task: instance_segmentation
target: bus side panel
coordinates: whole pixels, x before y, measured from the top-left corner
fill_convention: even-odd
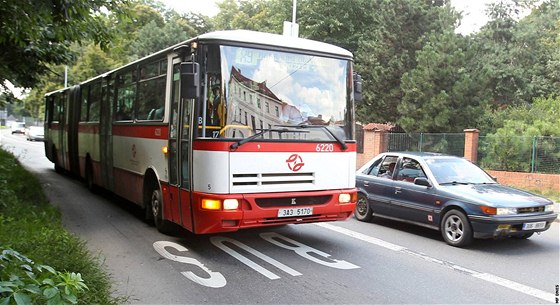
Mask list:
[[[143,126],[138,124],[124,124],[114,124],[112,140],[113,144],[113,153],[112,157],[114,166],[113,168],[114,188],[115,193],[142,206],[143,204],[143,183],[144,175],[149,168],[153,170],[160,181],[168,182],[167,171],[167,157],[161,149],[167,145],[167,137],[168,129],[166,125],[147,124]]]
[[[93,166],[94,182],[97,185],[101,185],[100,177],[100,161],[99,124],[95,123],[81,123],[78,128],[79,132],[78,137],[79,144],[78,151],[80,167],[80,176],[85,179],[86,175],[86,161],[88,154],[90,158]]]
[[[114,168],[113,173],[115,181],[115,188],[114,193],[136,204],[141,206],[143,203],[143,195],[142,191],[143,187],[143,175],[142,175],[118,168]]]

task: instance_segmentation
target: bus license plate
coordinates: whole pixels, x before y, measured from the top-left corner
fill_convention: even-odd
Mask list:
[[[313,208],[309,207],[305,208],[297,208],[279,209],[278,212],[278,217],[292,217],[305,216],[312,215],[313,213]]]
[[[544,221],[540,222],[538,222],[524,223],[522,229],[524,230],[528,230],[541,229],[545,228],[546,224],[546,222]]]

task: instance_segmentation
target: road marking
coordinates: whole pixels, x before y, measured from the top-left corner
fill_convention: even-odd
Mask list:
[[[315,225],[370,243],[393,251],[398,252],[417,257],[421,259],[447,267],[458,272],[472,276],[476,278],[520,292],[524,294],[544,300],[548,302],[554,302],[555,298],[554,294],[550,293],[528,286],[487,273],[483,273],[460,266],[450,262],[445,261],[414,251],[402,246],[398,245],[376,238],[341,227],[325,223],[315,223]]]

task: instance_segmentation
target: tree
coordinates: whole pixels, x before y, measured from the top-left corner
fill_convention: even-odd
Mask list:
[[[435,35],[442,32],[440,21],[442,9],[439,2],[435,4],[430,1],[417,1],[400,0],[392,1],[378,0],[373,4],[375,8],[370,11],[371,17],[363,29],[362,36],[358,39],[359,45],[356,54],[356,70],[363,75],[364,83],[364,101],[357,106],[357,118],[364,122],[396,122],[399,116],[397,108],[401,101],[404,94],[401,87],[402,76],[416,67],[416,52],[422,49],[426,33],[431,33]]]
[[[481,145],[480,149],[484,157],[481,164],[485,167],[519,171],[529,171],[533,168],[538,169],[553,164],[557,165],[560,161],[560,152],[558,144],[560,133],[560,122],[558,118],[560,113],[560,97],[552,97],[545,98],[536,98],[531,105],[525,105],[513,106],[494,115],[501,126],[493,133],[487,135]],[[531,162],[531,157],[537,146],[540,152],[538,160]],[[541,140],[538,146],[536,142],[538,136]]]
[[[533,1],[509,1],[501,0],[489,6],[488,14],[491,19],[489,23],[482,28],[480,33],[475,38],[475,42],[473,46],[477,48],[477,78],[481,82],[483,91],[487,93],[487,99],[496,108],[530,103],[533,98],[539,96],[546,96],[559,90],[551,86],[554,72],[549,68],[555,50],[550,43],[558,36],[558,22],[560,14],[560,4],[554,0],[546,1],[538,7],[534,7]],[[532,9],[532,14],[518,21],[519,15],[523,8]]]
[[[117,16],[124,16],[124,8],[128,0],[86,0],[64,1],[36,0],[32,1],[10,0],[5,0],[0,7],[0,85],[5,88],[5,81],[9,81],[19,87],[33,87],[38,81],[41,75],[48,72],[50,64],[59,64],[68,63],[74,58],[69,45],[73,42],[79,42],[90,39],[105,48],[109,43],[113,34],[105,27],[104,18],[104,12],[108,11]]]
[[[451,26],[445,33],[428,35],[426,44],[417,54],[417,67],[403,75],[401,87],[403,91],[403,97],[401,102],[397,107],[399,115],[397,122],[406,132],[460,132],[466,128],[477,126],[477,120],[483,112],[478,94],[479,89],[472,77],[472,73],[468,64],[472,59],[473,54],[469,51],[470,47],[468,40],[462,36],[455,33]]]
[[[282,21],[287,19],[287,8],[291,8],[291,0],[288,7],[288,1],[284,0],[225,0],[218,3],[220,11],[213,19],[214,27],[218,30],[223,30],[242,29],[259,31],[263,32],[278,33],[282,33]]]

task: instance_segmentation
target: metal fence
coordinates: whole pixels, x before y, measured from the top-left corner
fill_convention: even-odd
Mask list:
[[[529,136],[508,137],[489,135],[479,137],[478,156],[479,164],[486,169],[511,171],[537,173],[560,174],[560,137],[527,137]]]
[[[387,141],[386,146],[388,151],[408,151],[431,152],[442,153],[451,155],[464,156],[465,137],[464,133],[395,133],[388,133],[386,139]]]

